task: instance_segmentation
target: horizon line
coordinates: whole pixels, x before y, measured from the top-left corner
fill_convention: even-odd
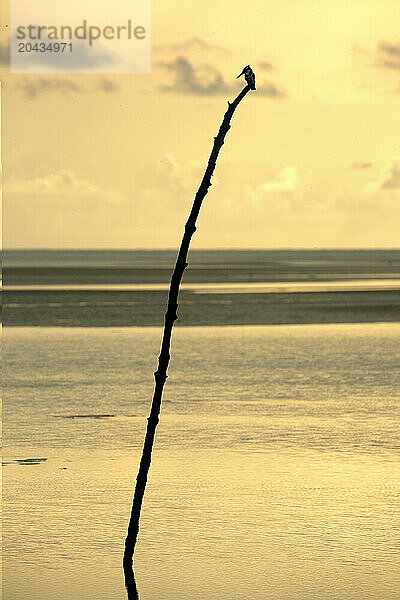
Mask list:
[[[239,248],[235,247],[226,247],[222,248],[208,247],[206,248],[191,248],[190,251],[271,251],[400,251],[400,247],[265,247],[249,248],[243,247]],[[11,251],[13,252],[18,251],[24,252],[29,251],[56,251],[63,252],[67,251],[76,252],[101,252],[108,251],[113,252],[152,251],[156,252],[165,251],[178,251],[178,247],[154,248],[113,248],[95,247],[91,248],[69,247],[12,247],[0,249],[0,253]]]

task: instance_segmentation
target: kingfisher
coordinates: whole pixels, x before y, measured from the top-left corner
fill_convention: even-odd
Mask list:
[[[237,78],[241,77],[243,74],[245,77],[245,79],[247,83],[250,87],[250,89],[254,90],[256,89],[255,82],[255,75],[250,65],[246,65],[238,76]]]

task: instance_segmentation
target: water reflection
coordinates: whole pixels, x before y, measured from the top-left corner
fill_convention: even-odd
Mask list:
[[[127,564],[124,562],[123,566],[125,583],[125,588],[126,586],[128,600],[139,600],[139,598],[135,579],[132,565],[131,563]]]

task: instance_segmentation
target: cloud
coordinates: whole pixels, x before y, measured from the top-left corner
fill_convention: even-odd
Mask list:
[[[257,63],[257,67],[261,70],[266,71],[270,71],[274,69],[274,67],[271,62],[265,61],[261,61]]]
[[[96,90],[105,92],[106,93],[112,93],[116,92],[120,89],[118,85],[113,81],[109,79],[105,78],[101,78],[97,83]]]
[[[278,87],[273,83],[268,81],[264,81],[260,83],[258,82],[256,83],[257,87],[257,96],[264,96],[268,97],[272,99],[282,99],[287,97],[286,92]]]
[[[135,224],[134,205],[120,192],[77,175],[69,169],[44,172],[40,175],[7,179],[4,184],[3,213],[7,227],[4,232],[4,246],[25,246],[29,244],[38,247],[92,247],[98,245],[118,245],[118,239],[129,239]]]
[[[113,81],[103,77],[94,79],[92,86],[80,84],[76,83],[75,79],[56,76],[20,76],[19,80],[13,84],[16,90],[23,94],[28,100],[36,100],[41,94],[58,93],[67,98],[74,94],[89,92],[96,92],[113,93],[119,90],[119,86]]]
[[[194,66],[186,57],[179,56],[170,62],[161,62],[158,64],[170,73],[173,79],[172,84],[159,86],[160,91],[194,95],[215,96],[229,93],[233,91],[238,91],[240,87],[238,83],[229,85],[224,81],[223,75],[214,67],[209,65]]]
[[[70,94],[82,92],[82,87],[69,79],[61,78],[31,77],[26,77],[21,81],[15,84],[16,89],[22,93],[27,98],[31,100],[38,98],[41,94],[51,92],[58,92],[67,97]]]
[[[5,198],[6,246],[19,246],[56,247],[175,247],[181,238],[184,225],[206,165],[204,156],[196,162],[179,161],[170,153],[135,170],[134,187],[125,195],[69,170],[58,170],[19,178],[7,184]],[[322,188],[311,189],[298,178],[298,167],[291,165],[276,170],[276,176],[252,181],[240,174],[240,170],[223,160],[216,169],[221,181],[213,177],[213,185],[202,207],[195,240],[197,247],[263,247],[267,246],[286,247],[313,245],[323,247],[352,246],[394,246],[397,240],[396,221],[393,216],[398,204],[394,194],[349,195],[333,188],[322,194]],[[29,169],[24,163],[23,172]]]
[[[12,196],[22,198],[32,202],[51,201],[56,205],[60,202],[68,206],[104,203],[120,204],[124,201],[124,197],[118,192],[102,188],[84,179],[77,178],[70,170],[63,170],[29,179],[23,179],[13,180],[5,184],[5,191],[7,196]]]
[[[155,59],[154,61],[157,90],[161,92],[210,97],[236,95],[244,85],[244,79],[236,80],[236,77],[246,63],[245,58],[241,57],[234,72],[232,72],[232,52],[223,47],[211,44],[198,37],[193,37],[183,42],[156,46],[154,50]],[[276,100],[286,98],[286,93],[279,86],[270,81],[264,81],[262,77],[266,71],[272,71],[273,67],[270,62],[263,60],[258,64],[256,69],[257,91],[256,97],[267,97]],[[257,76],[258,69],[260,69],[261,77]]]
[[[298,171],[296,166],[287,166],[282,169],[274,178],[258,186],[258,190],[262,192],[292,192],[296,189],[298,181]]]
[[[210,64],[194,65],[190,60],[183,56],[179,56],[173,60],[160,62],[158,64],[171,74],[173,83],[160,85],[159,90],[163,92],[170,92],[190,95],[207,96],[215,96],[231,94],[236,94],[241,89],[242,84],[233,79],[231,83],[227,83],[220,71]],[[264,96],[274,99],[284,98],[286,95],[284,91],[279,89],[276,85],[270,82],[257,83],[257,95]]]
[[[237,243],[237,232],[245,245],[249,240],[262,245],[262,240],[267,230],[275,238],[280,237],[274,230],[274,222],[282,222],[283,230],[290,219],[298,218],[312,220],[312,216],[322,212],[309,201],[304,202],[301,193],[297,193],[297,168],[290,166],[281,170],[271,182],[256,181],[252,183],[236,175],[234,165],[221,161],[212,180],[212,186],[202,208],[198,224],[197,243],[201,245],[206,239],[213,239],[213,244],[229,246]],[[168,246],[173,245],[179,237],[188,215],[206,165],[204,158],[198,162],[178,161],[173,155],[169,154],[160,158],[151,169],[151,177],[146,167],[146,176],[137,177],[135,191],[136,215],[135,227],[146,233],[148,240],[158,245],[161,239],[168,239]],[[257,237],[255,242],[253,236],[257,230]],[[287,231],[284,240],[288,238]]]
[[[137,199],[142,201],[144,205],[152,206],[155,214],[162,212],[168,206],[168,214],[181,214],[183,219],[190,206],[203,174],[207,163],[190,161],[181,163],[170,153],[162,157],[152,169],[152,178],[140,177],[135,191]],[[222,214],[228,207],[232,208],[231,199],[241,197],[241,202],[235,202],[236,206],[235,211],[245,214],[247,210],[255,206],[260,207],[266,204],[266,195],[275,191],[281,198],[285,196],[290,205],[294,204],[293,193],[297,190],[298,182],[298,170],[296,166],[287,166],[282,169],[270,180],[253,185],[236,182],[225,176],[232,170],[229,165],[222,169],[222,176],[220,176],[222,164],[212,179],[212,193],[216,195],[216,202]]]
[[[355,170],[364,170],[372,168],[373,164],[372,162],[356,161],[351,164],[351,168]]]
[[[109,67],[115,63],[115,57],[103,48],[98,48],[94,46],[89,46],[86,41],[74,40],[73,48],[73,52],[45,53],[37,54],[40,64],[47,64],[52,67],[57,69],[57,72],[83,71],[86,69],[90,72],[94,72],[99,68]]]
[[[396,43],[381,42],[378,47],[378,65],[384,68],[400,71],[400,42],[396,44]]]
[[[376,181],[370,182],[365,186],[364,191],[368,193],[383,191],[396,191],[400,190],[400,155],[398,156],[394,156],[383,169],[379,177]]]

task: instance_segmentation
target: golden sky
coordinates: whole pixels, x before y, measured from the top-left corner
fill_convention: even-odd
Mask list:
[[[149,75],[11,75],[7,63],[7,13],[2,15],[3,147],[4,188],[3,247],[128,248],[176,248],[228,99],[233,99],[242,84],[234,78],[248,62],[256,72],[258,91],[248,94],[236,112],[218,161],[212,188],[204,201],[193,248],[399,247],[400,167],[400,13],[398,0],[276,0],[227,1],[153,0],[151,31],[152,69]]]

